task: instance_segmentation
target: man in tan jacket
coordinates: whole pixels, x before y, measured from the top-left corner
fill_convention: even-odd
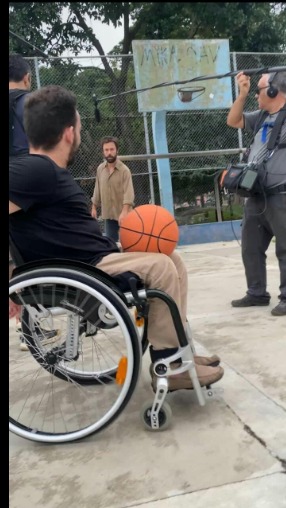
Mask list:
[[[105,224],[105,235],[118,242],[118,237],[119,227],[122,220],[132,209],[134,201],[134,191],[131,172],[127,166],[118,159],[118,139],[114,137],[105,137],[101,139],[101,146],[105,162],[99,165],[97,170],[95,186],[93,195],[91,199],[92,203],[92,208],[91,213],[93,218],[97,218],[97,207],[101,206],[101,214]]]

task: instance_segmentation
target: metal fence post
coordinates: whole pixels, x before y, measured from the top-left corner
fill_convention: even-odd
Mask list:
[[[155,205],[155,200],[154,187],[152,171],[152,164],[150,159],[147,159],[147,164],[149,176],[150,191],[151,203]],[[147,113],[143,112],[144,129],[145,135],[146,150],[146,154],[150,155],[150,143],[148,125],[147,117]]]
[[[40,89],[41,87],[40,78],[38,62],[38,58],[36,57],[34,57],[35,73],[36,77],[37,89]]]
[[[220,198],[219,178],[220,175],[219,174],[215,177],[214,182],[214,189],[216,206],[217,218],[218,222],[222,222],[222,214]]]

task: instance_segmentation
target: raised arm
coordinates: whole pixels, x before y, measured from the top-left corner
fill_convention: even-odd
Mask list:
[[[228,114],[227,119],[227,125],[231,127],[238,128],[244,128],[244,119],[243,115],[244,107],[249,91],[250,87],[250,77],[245,75],[242,71],[236,77],[237,82],[239,89],[239,94],[237,98],[233,104]]]

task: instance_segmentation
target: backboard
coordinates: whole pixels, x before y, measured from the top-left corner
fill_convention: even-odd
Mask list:
[[[135,72],[136,88],[140,89],[153,86],[165,82],[182,81],[200,76],[230,73],[229,40],[193,40],[134,40],[132,44]],[[228,109],[232,104],[231,78],[220,78],[189,83],[182,85],[172,85],[137,93],[138,101],[138,108],[140,112],[171,111],[206,109]],[[182,96],[188,98],[188,93],[177,92],[183,87],[188,87],[204,89],[190,94],[191,100],[182,100]]]

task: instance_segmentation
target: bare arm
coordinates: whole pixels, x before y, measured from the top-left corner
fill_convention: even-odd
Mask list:
[[[122,220],[128,215],[132,208],[132,205],[124,204],[122,208],[122,210],[119,216],[118,221],[119,225],[121,225]]]
[[[95,205],[93,204],[92,203],[91,214],[93,218],[97,218],[97,210]]]
[[[9,214],[11,214],[17,211],[18,211],[22,209],[10,201],[9,202]]]
[[[227,119],[227,125],[231,127],[238,128],[244,128],[244,121],[243,112],[245,103],[249,92],[250,86],[250,77],[245,75],[243,72],[239,72],[236,78],[238,84],[239,90],[239,94],[237,98],[233,104],[228,114]]]

